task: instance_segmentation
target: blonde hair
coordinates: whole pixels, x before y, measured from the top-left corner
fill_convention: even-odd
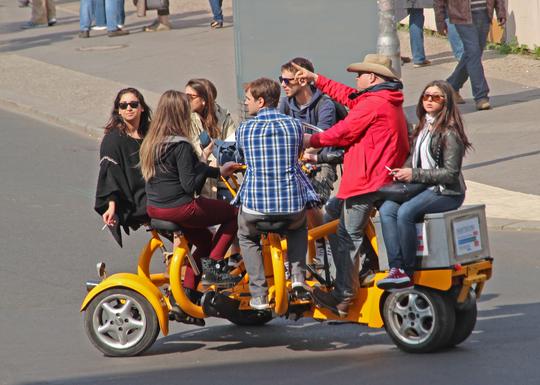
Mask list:
[[[172,136],[182,136],[188,139],[191,135],[191,121],[190,117],[191,111],[188,98],[185,93],[173,90],[168,90],[161,96],[148,132],[142,143],[140,150],[140,162],[142,174],[145,181],[149,181],[156,173],[156,164],[162,164],[162,154],[166,152],[167,147],[166,138]]]

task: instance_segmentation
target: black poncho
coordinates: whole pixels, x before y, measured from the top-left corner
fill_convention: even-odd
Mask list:
[[[142,139],[135,139],[123,133],[119,129],[114,129],[103,137],[100,149],[100,167],[96,192],[95,209],[101,216],[108,208],[109,201],[114,200],[116,204],[117,225],[110,229],[117,242],[122,246],[120,225],[129,236],[129,228],[136,229],[142,224],[149,221],[146,211],[146,204],[145,183],[139,167],[139,151]]]

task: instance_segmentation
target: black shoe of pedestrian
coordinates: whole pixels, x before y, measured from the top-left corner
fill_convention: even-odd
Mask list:
[[[89,38],[90,36],[89,31],[80,31],[78,35],[79,38]]]
[[[242,278],[241,276],[231,276],[229,272],[230,268],[225,261],[213,261],[205,268],[207,269],[203,268],[203,273],[201,281],[202,285],[215,285],[218,287],[223,288],[232,287],[238,283]]]
[[[316,287],[312,292],[312,296],[316,306],[324,308],[332,312],[337,315],[341,318],[347,317],[348,313],[348,309],[352,301],[352,298],[346,298],[342,300],[338,300],[331,292],[327,292],[320,289],[321,288]]]
[[[57,20],[56,19],[52,19],[48,21],[48,26],[54,26],[57,22]]]
[[[120,29],[116,30],[111,32],[109,32],[106,34],[110,37],[114,37],[128,35],[129,33],[129,31]]]

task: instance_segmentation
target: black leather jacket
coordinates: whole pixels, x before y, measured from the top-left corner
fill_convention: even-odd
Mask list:
[[[445,195],[460,195],[465,193],[466,188],[463,176],[461,170],[462,162],[465,151],[465,147],[458,135],[453,131],[449,130],[441,134],[436,134],[432,136],[430,146],[430,151],[437,164],[437,169],[432,169],[412,168],[412,182],[433,185],[437,185],[435,192]],[[412,151],[406,162],[404,167],[412,167]],[[414,151],[416,147],[416,138],[411,148]]]

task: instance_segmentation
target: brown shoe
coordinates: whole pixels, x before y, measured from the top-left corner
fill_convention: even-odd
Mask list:
[[[89,31],[80,31],[78,35],[79,38],[89,38],[90,36]]]
[[[160,23],[156,23],[158,24],[154,24],[144,27],[143,30],[145,32],[152,32],[167,31],[171,30],[171,26],[166,24]]]
[[[464,104],[466,103],[464,99],[463,99],[459,93],[460,92],[455,92],[454,95],[455,102],[458,104]]]
[[[316,306],[324,308],[330,310],[341,318],[347,317],[348,313],[348,309],[352,301],[352,298],[347,298],[342,300],[338,300],[331,292],[327,292],[320,289],[321,288],[316,287],[312,293],[312,297],[316,305]]]
[[[481,110],[490,110],[491,108],[491,106],[489,102],[489,99],[485,98],[481,98],[483,99],[479,99],[476,103],[476,109],[480,111]]]
[[[401,55],[401,60],[403,64],[408,63],[410,63],[412,61],[410,57],[402,56]]]
[[[116,30],[111,32],[109,32],[106,34],[110,37],[114,37],[128,35],[130,31],[119,29]]]
[[[424,67],[427,66],[431,65],[431,61],[427,60],[422,61],[424,62],[417,63],[413,63],[413,67],[416,68]]]

